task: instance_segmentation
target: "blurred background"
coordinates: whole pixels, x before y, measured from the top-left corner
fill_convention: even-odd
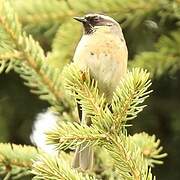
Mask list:
[[[74,1],[70,0],[25,0],[15,0],[11,2],[14,8],[17,13],[25,31],[30,34],[40,43],[47,55],[47,61],[52,65],[62,69],[65,64],[71,61],[74,50],[82,32],[81,25],[73,21],[72,17],[85,14],[91,12],[98,12],[110,15],[116,19],[122,26],[129,51],[129,68],[138,66],[148,69],[151,73],[153,84],[151,88],[153,92],[150,97],[146,102],[147,106],[141,114],[132,122],[133,126],[129,128],[131,134],[144,131],[161,139],[161,144],[168,155],[164,160],[164,165],[156,166],[153,170],[154,175],[156,175],[158,180],[167,180],[171,179],[176,180],[180,180],[180,173],[179,169],[180,165],[179,153],[180,145],[180,28],[180,0],[102,0],[97,1],[79,0]],[[3,72],[0,76],[0,142],[9,142],[19,144],[31,144],[30,135],[33,130],[33,124],[36,120],[39,113],[44,113],[49,106],[47,102],[39,100],[38,96],[31,94],[29,88],[24,85],[22,79],[12,71],[7,74]]]

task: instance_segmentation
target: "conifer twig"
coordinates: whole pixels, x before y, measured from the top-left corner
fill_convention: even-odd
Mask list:
[[[3,0],[1,0],[0,15],[0,27],[2,28],[9,39],[7,40],[11,41],[11,44],[14,49],[14,51],[18,51],[21,55],[20,61],[15,61],[18,62],[14,64],[14,69],[26,82],[25,84],[31,87],[33,92],[39,95],[41,99],[48,100],[50,104],[54,105],[56,107],[56,111],[62,111],[62,103],[65,110],[69,108],[66,108],[67,104],[69,103],[64,101],[64,94],[61,88],[60,70],[53,68],[47,64],[46,59],[44,53],[42,49],[37,42],[33,40],[31,36],[27,36],[22,30],[21,26],[17,18],[17,17],[9,3]],[[7,66],[4,65],[3,67]]]
[[[15,167],[17,167],[21,169],[26,168],[27,170],[31,169],[32,165],[32,159],[34,159],[37,155],[41,153],[41,151],[36,148],[32,146],[26,146],[11,144],[6,144],[0,143],[0,165],[5,167],[6,169],[6,170],[10,171]]]
[[[40,179],[65,180],[95,180],[95,178],[94,177],[90,177],[88,174],[83,176],[83,174],[78,172],[70,167],[68,163],[61,157],[60,158],[55,156],[45,155],[46,154],[39,156],[37,160],[35,161],[33,165],[33,169],[32,173],[37,176],[34,178],[36,179]]]

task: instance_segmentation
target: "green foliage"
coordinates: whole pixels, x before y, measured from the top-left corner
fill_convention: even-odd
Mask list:
[[[87,175],[82,176],[84,175],[82,173],[78,173],[77,171],[72,169],[67,162],[67,160],[65,160],[62,158],[57,157],[48,155],[40,155],[33,165],[33,174],[34,174],[37,176],[33,179],[37,179],[62,180],[66,179],[67,180],[94,180],[96,179]]]
[[[149,73],[141,69],[133,69],[132,72],[128,72],[126,77],[122,81],[114,94],[112,101],[112,113],[109,109],[104,96],[99,94],[97,82],[90,78],[89,71],[85,72],[81,72],[73,63],[65,68],[64,75],[66,77],[65,84],[66,88],[74,98],[79,100],[83,110],[92,121],[92,124],[89,128],[87,125],[75,123],[61,123],[54,129],[47,134],[48,143],[56,145],[56,148],[60,150],[75,147],[86,142],[88,146],[100,145],[106,148],[111,155],[114,162],[115,167],[120,175],[121,178],[126,179],[152,179],[152,175],[149,171],[148,166],[153,162],[157,162],[150,158],[148,162],[142,152],[142,147],[134,142],[131,136],[128,137],[124,128],[125,122],[135,117],[145,106],[139,106],[148,96],[151,91],[146,91],[151,84],[149,77]],[[152,138],[148,136],[141,136],[141,141],[146,141]],[[156,152],[153,157],[157,157],[162,148],[155,150]],[[158,148],[158,143],[155,143],[153,137],[153,146]],[[166,153],[158,156],[161,157],[165,157]]]
[[[138,69],[133,69],[132,72],[128,72],[126,78],[124,78],[120,84],[119,88],[115,91],[112,100],[112,109],[113,113],[110,112],[108,105],[104,96],[103,95],[99,95],[97,82],[90,78],[89,71],[87,74],[80,72],[76,66],[72,64],[64,70],[64,74],[67,78],[65,85],[68,90],[72,91],[72,93],[75,97],[75,99],[79,99],[81,103],[83,111],[84,109],[86,113],[90,117],[95,126],[103,131],[115,131],[119,132],[122,127],[123,121],[129,120],[134,118],[142,110],[144,106],[139,106],[148,96],[151,91],[146,92],[151,83],[148,78],[149,78],[149,73],[146,73],[146,71]]]
[[[115,126],[115,129],[118,129],[118,126],[122,126],[120,125],[126,123],[126,121],[134,119],[137,115],[138,113],[142,111],[145,106],[144,104],[140,106],[149,95],[150,92],[153,92],[151,91],[147,91],[147,90],[151,84],[151,82],[149,79],[149,75],[151,75],[142,69],[134,68],[136,69],[132,69],[132,72],[128,72],[127,76],[122,81],[120,85],[115,92],[113,97],[112,104],[112,109],[114,114],[114,118],[116,122],[117,126]]]
[[[141,24],[145,23],[147,27],[153,30],[158,30],[156,22],[152,21],[155,15],[161,19],[159,25],[163,26],[170,17],[173,21],[177,21],[177,27],[178,25],[178,20],[180,16],[180,12],[178,4],[178,0],[172,2],[169,0],[159,0],[161,1],[152,0],[148,1],[144,0],[123,1],[115,0],[102,0],[98,1],[80,0],[74,2],[74,0],[60,0],[62,1],[54,0],[51,2],[48,0],[39,0],[37,1],[29,0],[25,2],[20,0],[12,1],[13,6],[18,14],[20,18],[20,22],[22,22],[28,32],[41,35],[43,31],[47,36],[55,34],[57,29],[59,29],[55,37],[53,45],[53,51],[48,55],[49,62],[56,66],[59,66],[61,70],[65,64],[71,60],[76,43],[80,37],[79,26],[72,21],[72,17],[75,16],[80,15],[94,11],[95,12],[100,12],[105,13],[113,17],[120,22],[124,22],[121,25],[124,27],[130,26],[131,29],[135,28]],[[149,61],[144,59],[143,63],[138,63],[134,66],[142,65],[140,66],[145,68],[149,66]],[[161,64],[155,63],[154,68],[161,69]],[[159,60],[158,56],[152,57],[151,55],[151,60],[156,58],[155,62]],[[161,54],[161,59],[165,59],[164,58]],[[163,69],[160,71],[163,72]],[[153,66],[151,69],[153,70]]]
[[[40,152],[40,150],[39,150],[34,147],[30,146],[26,146],[11,144],[2,144],[1,142],[0,147],[0,163],[1,173],[3,174],[7,174],[6,177],[10,177],[14,179],[21,178],[19,177],[25,176],[30,174],[30,171],[32,167],[32,159],[36,159],[35,158]]]
[[[155,136],[156,135],[150,136],[146,133],[141,133],[139,134],[135,134],[132,136],[130,136],[130,139],[136,144],[140,147],[141,151],[141,152],[146,160],[147,160],[149,165],[153,167],[154,167],[155,164],[160,164],[164,163],[159,159],[166,157],[167,155],[167,153],[160,154],[160,153],[163,149],[163,147],[161,145],[159,148],[160,142],[160,141],[158,138],[157,141]]]
[[[67,1],[61,1],[55,0],[51,2],[47,0],[41,0],[35,1],[31,0],[25,1],[17,0],[11,2],[13,7],[14,7],[16,12],[18,12],[18,14],[23,25],[24,24],[34,24],[36,25],[40,23],[48,23],[52,24],[52,20],[53,21],[59,22],[59,20],[64,19],[66,19],[67,16],[72,16],[73,14],[69,8]]]
[[[140,150],[137,145],[128,138],[122,134],[120,135],[122,136],[116,136],[113,140],[112,138],[109,144],[105,144],[105,147],[111,155],[114,161],[115,168],[117,168],[119,174],[122,179],[144,179],[142,180],[149,179],[153,179],[152,176],[151,172],[149,172],[147,163],[144,159],[142,155]]]
[[[37,0],[39,1],[29,0],[25,1],[19,0],[0,0],[0,72],[8,72],[12,70],[19,74],[31,91],[50,104],[54,111],[57,112],[60,120],[55,128],[47,133],[47,143],[55,145],[57,150],[66,150],[72,149],[84,143],[95,148],[99,147],[106,150],[107,154],[101,156],[102,165],[106,158],[112,162],[107,169],[104,168],[101,175],[96,174],[99,164],[96,164],[97,168],[92,176],[80,173],[70,167],[71,157],[63,156],[63,152],[60,151],[60,156],[52,156],[45,154],[39,156],[39,152],[33,147],[20,146],[5,144],[0,144],[0,170],[6,175],[5,179],[12,178],[18,178],[27,174],[31,173],[35,175],[34,179],[102,179],[103,173],[112,179],[123,179],[142,180],[154,178],[151,172],[151,168],[156,164],[162,164],[162,160],[166,155],[159,146],[160,141],[156,139],[154,135],[150,136],[145,133],[141,133],[129,136],[126,127],[130,126],[130,120],[134,119],[143,109],[146,106],[142,104],[149,95],[151,91],[148,90],[151,84],[149,76],[159,77],[167,71],[175,73],[179,70],[179,55],[180,43],[179,32],[176,28],[170,33],[166,35],[157,37],[158,41],[154,49],[150,51],[141,52],[129,63],[130,67],[143,67],[151,72],[151,75],[145,70],[138,68],[134,68],[128,72],[114,93],[110,108],[109,104],[103,94],[98,91],[98,82],[91,78],[89,71],[82,72],[72,64],[64,68],[65,65],[71,61],[74,49],[80,37],[81,30],[79,25],[73,22],[72,17],[73,16],[89,13],[90,11],[103,12],[114,17],[117,21],[122,22],[122,28],[135,29],[143,24],[160,33],[160,30],[170,17],[178,28],[179,11],[178,0],[174,0],[171,4],[169,0],[152,0],[148,1],[142,0],[125,1],[113,0],[101,0],[97,1],[81,0],[76,1],[72,0]],[[92,126],[77,123],[77,115],[74,110],[75,99],[78,99],[81,106],[86,115],[91,118]],[[38,36],[42,36],[42,31],[49,40],[47,50],[52,46],[52,51],[46,53],[40,45],[29,33]],[[155,22],[154,15],[160,20],[159,26]],[[65,94],[64,85],[70,95],[69,97]],[[52,45],[49,44],[52,40]]]
[[[12,61],[2,60],[1,67],[1,71],[3,71],[3,68],[11,69],[13,64],[13,69],[25,80],[25,84],[31,88],[31,92],[38,94],[40,98],[49,102],[57,111],[61,112],[67,106],[63,102],[64,94],[60,90],[61,83],[59,73],[60,75],[60,70],[57,68],[53,68],[46,63],[45,59],[46,59],[43,51],[38,42],[34,41],[31,36],[26,35],[26,33],[22,31],[20,23],[19,23],[15,14],[13,10],[6,1],[4,3],[2,0],[2,5],[0,11],[1,15],[0,20],[0,27],[4,32],[1,37],[8,37],[6,42],[7,46],[11,46],[14,51],[19,51],[21,54],[15,63],[7,63]]]
[[[69,0],[68,1],[64,0],[59,1],[55,0],[52,3],[47,0],[41,0],[37,1],[29,0],[26,2],[20,0],[12,1],[12,2],[21,19],[21,22],[27,24],[37,24],[42,22],[47,23],[45,22],[51,23],[52,21],[57,22],[61,22],[69,18],[78,14],[82,14],[93,11],[98,12],[102,12],[113,15],[113,14],[120,19],[126,19],[127,23],[132,23],[133,21],[136,26],[142,19],[148,15],[152,16],[153,12],[158,13],[162,17],[166,18],[171,12],[172,14],[170,15],[179,18],[179,13],[178,0],[173,2],[172,4],[169,4],[169,0],[163,0],[159,1],[151,0],[148,3],[144,0],[123,1],[113,0],[104,0],[96,1],[81,0],[77,1]]]
[[[68,123],[62,122],[57,127],[57,128],[52,130],[47,133],[47,143],[55,145],[58,150],[61,149],[66,149],[76,147],[86,142],[87,145],[85,146],[91,146],[96,144],[96,145],[101,141],[106,138],[105,134],[100,133],[98,130],[93,127],[90,127],[86,125],[81,125],[77,123],[67,122]]]
[[[54,39],[52,46],[52,52],[51,52],[47,55],[47,59],[48,63],[52,64],[54,67],[58,67],[59,69],[63,69],[64,65],[65,65],[71,61],[72,57],[72,52],[74,52],[75,45],[79,42],[76,42],[79,40],[81,32],[79,24],[72,20],[69,21],[61,25],[58,30]],[[66,39],[66,41],[63,40]]]
[[[131,136],[130,135],[126,137],[126,139],[128,143],[131,148],[139,148],[138,150],[143,156],[143,160],[147,162],[145,164],[151,167],[153,167],[157,164],[161,164],[161,159],[160,161],[159,157],[161,158],[167,156],[167,154],[165,153],[160,154],[162,150],[162,147],[159,147],[159,139],[156,140],[155,135],[151,136],[146,133],[142,132],[144,133],[137,133]],[[111,156],[115,155],[113,154],[111,155],[105,148],[101,147],[96,149],[96,158],[98,166],[99,167],[96,167],[97,170],[102,169],[101,176],[106,177],[105,179],[119,179],[123,178],[121,177],[120,176],[114,168],[114,163]],[[127,144],[124,144],[124,146],[126,146],[128,148]],[[131,154],[130,157],[133,157],[133,154]],[[120,165],[119,164],[115,166],[118,167]],[[123,162],[123,159],[121,159],[121,162]],[[112,148],[112,146],[108,146],[111,148]],[[122,140],[120,144],[123,142]],[[118,157],[116,158],[120,158],[122,157]],[[113,174],[111,173],[113,170]],[[138,149],[134,150],[137,151],[137,150]]]
[[[151,72],[151,76],[158,77],[160,77],[163,73],[168,72],[171,74],[177,72],[180,68],[179,58],[180,54],[180,31],[175,31],[177,32],[172,32],[170,35],[170,37],[164,36],[161,37],[156,45],[156,51],[148,52],[144,52],[139,55],[136,56],[134,60],[130,64],[131,67],[144,67],[150,71]]]

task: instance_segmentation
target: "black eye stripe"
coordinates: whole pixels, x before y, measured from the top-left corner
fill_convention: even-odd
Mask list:
[[[96,21],[109,22],[113,22],[111,20],[103,18],[99,16],[90,16],[85,18],[87,19],[85,20],[92,21]]]
[[[95,21],[101,20],[103,18],[96,16],[90,16],[85,18],[87,19],[87,20],[92,22]]]
[[[93,27],[96,26],[112,26],[112,25],[117,23],[113,22],[111,19],[100,17],[102,16],[96,16],[98,15],[94,16],[87,16],[85,17],[87,21],[87,25],[90,24],[88,25]]]
[[[100,20],[101,18],[96,16],[97,17],[95,17],[91,20]]]

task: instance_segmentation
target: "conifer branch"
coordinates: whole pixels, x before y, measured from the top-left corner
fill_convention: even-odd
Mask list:
[[[48,63],[54,66],[55,67],[57,67],[62,70],[64,66],[65,65],[69,63],[72,59],[73,53],[80,37],[81,32],[80,25],[73,20],[69,20],[69,21],[62,24],[59,28],[56,34],[52,44],[52,51],[48,53],[47,58]]]
[[[149,95],[152,91],[147,91],[151,84],[151,82],[149,79],[149,73],[147,73],[147,71],[140,69],[137,68],[132,70],[132,72],[128,72],[127,76],[123,79],[114,94],[112,102],[112,110],[116,125],[115,124],[115,129],[117,129],[126,123],[127,120],[131,120],[135,118],[139,112],[141,112],[145,106],[146,105],[141,105],[144,101]]]
[[[12,2],[15,9],[19,14],[21,22],[24,24],[38,24],[43,22],[45,23],[50,22],[48,23],[57,22],[63,22],[70,17],[78,15],[87,13],[92,11],[97,12],[102,12],[111,15],[115,15],[119,20],[126,19],[126,24],[133,23],[133,27],[141,22],[147,15],[150,16],[154,14],[152,12],[160,14],[162,17],[166,17],[171,11],[175,17],[179,17],[179,12],[177,8],[178,6],[178,0],[174,1],[174,5],[170,5],[168,0],[161,1],[149,0],[151,1],[139,0],[129,1],[125,3],[122,1],[116,1],[112,0],[106,1],[105,0],[99,1],[80,0],[76,1],[72,0],[60,0],[62,1],[54,0],[51,2],[48,0],[39,0],[37,1],[29,0],[25,2],[23,1],[17,0]],[[160,13],[161,9],[165,10]]]
[[[21,59],[21,53],[17,51],[13,51],[15,52],[9,52],[1,53],[0,56],[0,62],[3,60],[17,59]]]
[[[143,157],[141,154],[140,150],[133,142],[129,141],[128,137],[124,136],[124,134],[121,134],[121,136],[109,136],[110,141],[108,142],[110,143],[105,144],[105,147],[109,152],[114,160],[115,166],[118,170],[119,174],[121,175],[123,179],[142,180],[148,179],[153,176],[152,175],[149,171],[148,173],[148,166],[147,162],[145,162]]]
[[[15,59],[8,60],[10,59],[3,59],[5,60],[0,60],[0,74],[3,72],[7,73],[12,69],[13,69],[17,62],[18,61],[13,60]]]
[[[13,46],[14,51],[18,51],[21,55],[21,61],[16,62],[20,62],[14,66],[14,70],[27,82],[25,84],[32,88],[31,91],[39,95],[41,99],[47,100],[50,104],[55,106],[57,111],[61,111],[62,103],[66,108],[66,103],[63,102],[64,95],[61,90],[60,69],[55,69],[51,67],[46,63],[44,53],[42,49],[37,42],[34,41],[30,35],[29,37],[22,31],[21,26],[13,10],[7,1],[1,0],[0,17],[0,27],[4,30],[5,34],[9,37],[9,41],[11,41]]]
[[[7,73],[16,66],[16,63],[17,65],[20,58],[21,60],[21,53],[17,51],[11,51],[13,52],[8,52],[0,53],[0,74],[5,71],[5,73]]]
[[[90,116],[94,126],[101,130],[105,132],[110,131],[110,130],[113,125],[113,118],[112,114],[109,109],[104,96],[103,95],[99,95],[98,86],[94,79],[91,80],[90,75],[88,70],[85,72],[81,72],[72,62],[72,64],[64,68],[64,73],[63,73],[66,78],[65,81],[65,86],[67,90],[69,90],[70,94],[72,94],[75,99],[79,99],[83,110],[86,112],[87,116]]]
[[[36,148],[32,146],[26,146],[11,144],[6,144],[0,143],[0,162],[1,172],[2,174],[6,174],[6,179],[9,175],[9,177],[17,178],[31,174],[30,171],[32,167],[32,161],[38,154],[42,153],[41,151]]]
[[[160,142],[160,141],[158,138],[157,141],[155,135],[151,136],[150,136],[146,133],[142,132],[144,133],[136,134],[132,135],[134,136],[129,136],[130,140],[136,144],[137,145],[138,145],[141,150],[141,152],[146,160],[148,161],[148,165],[152,167],[154,167],[155,164],[163,164],[163,161],[159,159],[161,159],[167,156],[167,153],[165,153],[159,154],[162,152],[163,148],[161,145],[159,148]]]
[[[151,83],[149,79],[149,73],[143,70],[137,69],[133,69],[132,72],[128,72],[127,76],[123,79],[118,89],[114,94],[112,102],[112,113],[108,108],[105,97],[100,95],[99,95],[97,82],[90,78],[89,71],[81,72],[76,65],[72,64],[65,68],[64,73],[66,78],[65,85],[68,90],[74,98],[79,100],[78,102],[82,105],[82,109],[86,112],[87,116],[91,117],[92,121],[92,127],[86,127],[85,129],[83,124],[82,127],[78,124],[79,128],[75,128],[71,125],[61,126],[59,124],[59,130],[58,128],[55,134],[53,130],[49,135],[48,138],[52,142],[52,140],[58,139],[58,141],[64,136],[69,137],[68,141],[65,139],[65,148],[74,146],[74,144],[78,145],[79,140],[81,145],[84,141],[84,132],[89,129],[94,128],[98,132],[98,136],[103,135],[101,136],[105,138],[100,138],[97,140],[101,143],[98,145],[102,145],[110,152],[115,163],[115,167],[120,170],[118,171],[123,178],[139,180],[142,179],[149,179],[153,176],[148,170],[148,165],[147,161],[145,161],[140,149],[137,145],[128,138],[126,134],[123,133],[123,126],[127,120],[134,118],[143,108],[145,106],[139,106],[148,96],[151,91],[147,91]],[[59,148],[64,146],[64,142],[59,142]],[[89,139],[85,136],[86,140],[91,141],[94,143],[94,139]],[[62,132],[66,132],[66,135],[62,133]],[[85,133],[89,135],[89,131]],[[124,124],[122,122],[124,118]],[[125,103],[125,107],[123,106]],[[79,130],[83,128],[83,130]],[[74,137],[73,139],[70,138]]]
[[[69,8],[67,3],[66,0],[58,1],[59,0],[54,0],[50,2],[49,0],[37,0],[39,1],[28,0],[28,2],[18,0],[13,2],[12,1],[14,9],[19,13],[20,21],[24,24],[41,24],[43,21],[43,23],[62,22],[62,20],[66,20],[68,16],[69,17],[74,15],[74,12],[70,9]]]
[[[175,31],[171,33],[169,37],[167,36],[161,36],[156,45],[156,51],[148,52],[143,52],[135,57],[135,59],[129,63],[130,67],[140,67],[148,69],[151,74],[151,76],[156,78],[160,77],[163,73],[167,73],[172,74],[177,72],[180,68],[179,58],[180,54],[179,52],[180,46],[180,40],[179,35],[180,37],[180,33],[179,31]]]
[[[64,74],[67,78],[65,85],[67,89],[71,91],[75,99],[79,99],[82,106],[82,109],[86,111],[87,115],[91,117],[92,123],[98,128],[106,132],[114,131],[119,132],[124,122],[124,125],[126,121],[135,118],[136,116],[145,106],[140,106],[148,96],[151,91],[147,91],[151,83],[149,79],[149,73],[143,70],[137,69],[133,69],[133,71],[128,73],[126,77],[122,81],[119,87],[114,94],[112,102],[112,113],[109,109],[104,96],[103,95],[99,95],[97,82],[93,80],[91,81],[89,74],[84,72],[78,71],[78,67],[73,64],[64,69]]]
[[[45,155],[41,155],[43,156],[39,156],[39,158],[35,161],[33,165],[33,169],[32,173],[36,175],[35,179],[39,179],[58,180],[65,180],[63,179],[70,180],[95,180],[95,178],[87,175],[83,176],[82,173],[79,173],[75,170],[70,167],[64,159],[53,156]]]
[[[2,165],[9,166],[13,165],[12,166],[24,167],[29,168],[32,166],[32,161],[31,161],[38,153],[39,155],[38,149],[32,146],[26,146],[11,144],[6,144],[0,143],[0,164]]]
[[[97,131],[99,130],[93,127],[90,127],[86,125],[81,125],[78,123],[74,123],[70,122],[68,123],[62,122],[54,129],[53,129],[47,133],[47,143],[49,144],[53,144],[58,150],[71,148],[71,149],[76,147],[86,142],[86,147],[89,146],[97,145],[106,138],[106,135],[99,132]]]

